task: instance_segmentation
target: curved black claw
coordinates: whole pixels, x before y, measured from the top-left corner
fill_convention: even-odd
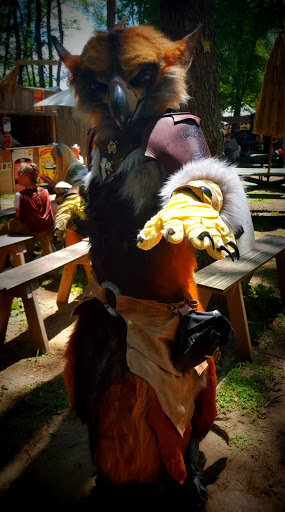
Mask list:
[[[138,236],[137,239],[137,243],[143,243],[144,239],[140,236]]]
[[[232,241],[229,241],[227,245],[231,246],[235,251],[235,253],[238,261],[240,259],[240,255],[239,250],[236,244]]]
[[[173,235],[175,234],[175,230],[174,232],[173,228],[168,228],[166,231],[166,233],[165,238],[167,243],[168,241],[168,239],[169,235]]]
[[[206,237],[208,237],[211,242],[213,251],[215,250],[215,248],[214,241],[212,236],[209,232],[205,231],[203,232],[201,232],[199,236],[198,235],[199,240],[203,240]]]
[[[217,251],[219,252],[223,250],[223,251],[227,252],[227,253],[231,258],[234,263],[234,259],[232,254],[225,246],[221,245],[218,249],[217,247]]]

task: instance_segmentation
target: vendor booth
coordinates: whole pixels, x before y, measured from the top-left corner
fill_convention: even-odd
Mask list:
[[[44,89],[16,85],[17,73],[12,71],[0,82],[0,195],[14,193],[18,187],[18,168],[21,162],[34,162],[39,168],[41,174],[48,175],[52,180],[54,171],[52,167],[53,162],[50,153],[54,144],[61,142],[71,147],[75,142],[81,146],[81,154],[85,160],[86,154],[86,135],[89,128],[79,119],[73,119],[73,110],[72,106],[47,105],[43,106],[36,104],[60,92],[60,88]]]

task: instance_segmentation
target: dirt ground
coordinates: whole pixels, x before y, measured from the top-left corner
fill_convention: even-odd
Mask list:
[[[60,509],[80,508],[81,499],[88,495],[94,485],[96,470],[90,459],[87,430],[65,404],[65,391],[61,375],[64,363],[63,355],[75,321],[72,312],[79,299],[79,293],[72,293],[68,304],[57,306],[56,301],[56,286],[52,283],[40,288],[38,297],[50,344],[50,353],[38,357],[30,346],[25,313],[20,313],[10,318],[5,344],[0,352],[0,451],[1,455],[0,496],[5,506],[22,505],[31,509]],[[228,414],[221,414],[216,423],[226,431],[230,439],[229,444],[214,432],[210,432],[199,446],[209,493],[206,512],[285,512],[285,363],[285,308],[269,326],[266,336],[254,343],[254,359],[263,361],[275,370],[276,379],[268,391],[261,417],[254,421],[252,417],[237,409]],[[284,226],[285,200],[278,194],[270,194],[259,202],[256,197],[250,205],[253,216],[263,215],[262,230],[256,231],[256,238],[267,232],[285,236]],[[260,282],[271,286],[278,291],[274,261],[270,262],[255,274],[252,283]],[[227,347],[219,364],[223,369],[218,388],[222,382],[233,356],[233,347]],[[272,217],[278,216],[277,229],[271,231]],[[57,389],[57,403],[53,402],[53,389]],[[50,404],[50,415],[46,413],[46,403]]]

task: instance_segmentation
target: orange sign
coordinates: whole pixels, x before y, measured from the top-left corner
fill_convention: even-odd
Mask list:
[[[55,179],[55,170],[50,167],[54,166],[54,162],[52,156],[51,157],[51,152],[54,146],[50,146],[46,147],[40,147],[38,151],[39,159],[39,174],[41,175],[45,175],[49,177],[53,180]],[[43,179],[39,181],[43,182]]]
[[[44,90],[34,89],[34,103],[37,103],[43,100],[44,98]],[[39,106],[34,105],[34,110],[37,111],[43,111],[45,107]]]

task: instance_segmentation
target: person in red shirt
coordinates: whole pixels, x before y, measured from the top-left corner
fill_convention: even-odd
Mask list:
[[[54,218],[51,206],[51,202],[49,194],[44,188],[38,186],[39,173],[35,164],[22,163],[19,168],[18,175],[19,186],[24,187],[19,193],[15,193],[15,200],[16,216],[0,227],[0,234],[15,234],[32,235],[47,232],[51,240],[54,223]],[[50,250],[44,251],[43,252],[50,252]]]

